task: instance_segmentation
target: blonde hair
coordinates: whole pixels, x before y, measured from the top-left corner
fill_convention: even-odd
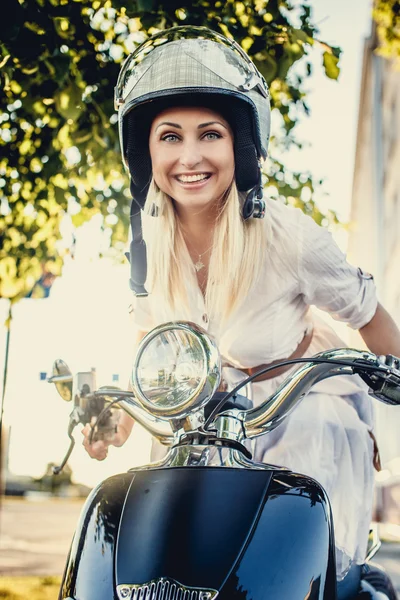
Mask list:
[[[223,323],[247,296],[260,274],[261,267],[265,261],[266,240],[264,219],[251,219],[244,221],[241,215],[241,206],[243,199],[234,183],[227,192],[216,222],[209,266],[208,280],[205,295],[206,312],[211,317],[217,317]],[[143,229],[147,247],[148,265],[147,285],[152,294],[159,296],[169,312],[190,318],[190,310],[186,281],[190,285],[197,285],[195,268],[188,252],[173,203],[168,195],[161,191],[152,178],[144,208]]]

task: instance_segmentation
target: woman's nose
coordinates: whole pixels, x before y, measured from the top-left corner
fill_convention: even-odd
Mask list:
[[[199,148],[197,144],[188,142],[188,143],[184,144],[182,148],[182,152],[180,156],[180,164],[188,169],[192,169],[198,165],[202,160],[202,155]]]

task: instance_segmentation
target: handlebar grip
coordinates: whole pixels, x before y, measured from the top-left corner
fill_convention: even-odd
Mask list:
[[[381,388],[376,395],[381,395],[387,400],[392,401],[389,403],[396,405],[400,405],[400,379],[397,383],[389,381],[384,382]]]

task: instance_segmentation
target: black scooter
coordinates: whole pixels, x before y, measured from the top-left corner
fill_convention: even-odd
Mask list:
[[[256,373],[228,393],[217,392],[221,376],[220,354],[212,338],[198,326],[188,322],[174,322],[157,327],[143,339],[138,350],[132,376],[133,393],[108,387],[96,390],[93,373],[79,373],[73,378],[64,362],[56,360],[51,379],[64,399],[75,401],[69,425],[70,448],[58,472],[66,463],[74,445],[72,431],[78,423],[93,423],[93,440],[115,430],[120,408],[128,413],[169,449],[163,460],[107,479],[91,492],[83,509],[72,544],[58,600],[253,600],[319,600],[392,599],[394,592],[379,584],[372,587],[367,578],[357,575],[354,590],[337,593],[333,526],[329,500],[324,490],[315,480],[287,469],[252,461],[249,440],[272,431],[293,410],[314,384],[326,378],[342,374],[359,374],[369,386],[371,394],[387,404],[400,404],[400,360],[390,356],[379,357],[368,352],[344,348],[322,353],[308,359],[296,359],[279,363],[302,365],[257,409],[239,391],[267,368]],[[369,550],[369,558],[379,546]]]

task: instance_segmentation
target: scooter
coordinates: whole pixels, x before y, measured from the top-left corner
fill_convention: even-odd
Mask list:
[[[58,600],[246,600],[327,600],[383,599],[391,598],[359,576],[354,591],[337,594],[333,524],[328,496],[316,480],[282,467],[254,462],[251,455],[250,440],[275,430],[316,383],[332,376],[358,374],[369,386],[371,395],[387,404],[400,405],[400,360],[390,356],[377,356],[369,352],[345,348],[324,352],[309,358],[287,360],[275,366],[301,364],[258,408],[242,393],[250,381],[273,367],[264,368],[228,392],[218,391],[221,379],[221,358],[213,338],[198,326],[188,322],[171,322],[157,327],[143,339],[138,349],[132,373],[132,391],[96,387],[94,371],[72,375],[64,361],[55,361],[51,379],[64,399],[74,403],[68,429],[71,445],[57,473],[65,466],[74,445],[73,431],[76,425],[91,423],[94,440],[115,432],[121,408],[169,449],[162,460],[112,477],[99,484],[90,494],[83,509],[70,550]],[[376,540],[367,555],[369,560],[380,545]]]

